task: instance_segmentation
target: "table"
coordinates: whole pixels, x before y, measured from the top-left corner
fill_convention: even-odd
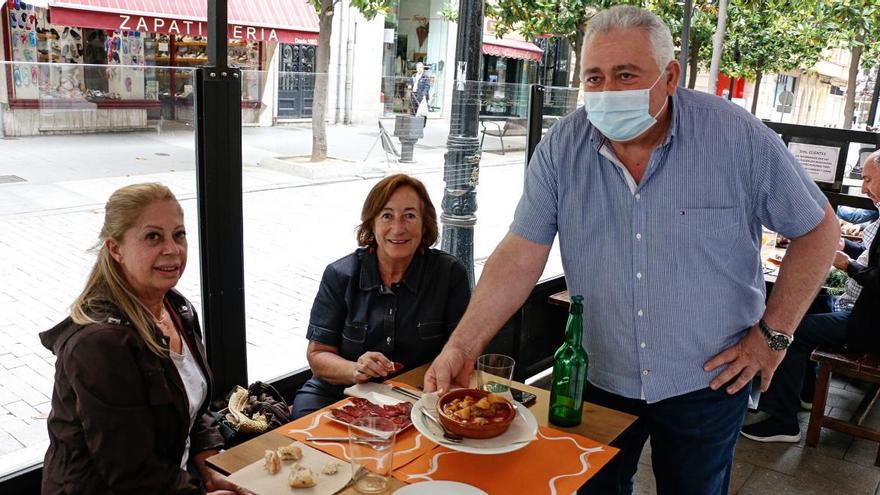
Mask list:
[[[622,412],[585,402],[583,406],[582,423],[576,427],[568,428],[552,427],[560,430],[578,434],[609,445],[636,421],[636,417]],[[289,444],[293,440],[275,431],[271,431],[207,459],[208,465],[224,474],[230,474],[262,458],[265,451]],[[541,426],[548,426],[549,391],[516,382],[512,382],[513,387],[535,394],[537,398],[534,404],[529,408]],[[428,364],[397,376],[393,380],[421,388]],[[391,478],[392,491],[404,486],[404,482]],[[353,488],[348,488],[338,493],[347,495],[356,493]]]

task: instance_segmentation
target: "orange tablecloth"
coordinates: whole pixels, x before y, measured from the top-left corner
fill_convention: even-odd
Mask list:
[[[394,471],[393,476],[406,483],[436,480],[453,480],[470,484],[490,493],[568,494],[574,492],[589,479],[617,453],[618,449],[599,443],[581,436],[540,426],[537,440],[517,451],[498,455],[479,455],[462,453],[441,447],[425,453],[413,461]]]
[[[351,399],[344,399],[315,413],[311,414],[280,427],[278,431],[284,435],[307,444],[343,460],[349,460],[349,442],[305,442],[306,438],[314,436],[348,436],[348,430],[346,426],[329,419],[329,410],[346,405]],[[393,469],[399,468],[438,446],[422,435],[412,426],[396,436]]]

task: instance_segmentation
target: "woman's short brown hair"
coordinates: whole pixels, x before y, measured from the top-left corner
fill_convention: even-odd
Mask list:
[[[436,212],[428,193],[423,183],[417,179],[404,174],[396,174],[384,178],[373,187],[364,202],[361,215],[361,223],[356,230],[357,241],[359,246],[365,246],[376,247],[377,245],[373,228],[374,220],[380,213],[396,190],[402,187],[411,187],[421,200],[422,221],[423,227],[421,246],[423,248],[432,246],[438,239],[438,229]]]

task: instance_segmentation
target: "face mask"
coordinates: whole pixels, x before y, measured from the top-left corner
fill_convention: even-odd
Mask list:
[[[593,125],[608,138],[613,141],[624,142],[632,140],[643,134],[657,122],[655,117],[649,114],[650,92],[663,76],[665,69],[651,86],[645,89],[614,91],[584,92],[585,102],[584,107],[588,114],[588,118]],[[658,114],[662,113],[666,103],[665,101]]]

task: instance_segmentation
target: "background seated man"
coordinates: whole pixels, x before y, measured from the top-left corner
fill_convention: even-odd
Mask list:
[[[767,419],[742,427],[742,435],[753,440],[764,442],[786,442],[797,443],[800,439],[800,431],[797,416],[805,372],[811,352],[818,346],[855,352],[880,352],[880,261],[880,241],[875,240],[880,220],[876,220],[863,231],[864,248],[854,261],[848,253],[859,248],[855,243],[847,243],[847,252],[838,251],[833,262],[835,267],[845,271],[849,276],[845,294],[836,301],[833,312],[805,315],[796,332],[794,340],[781,364],[777,369],[768,391],[762,395],[758,409],[769,415]],[[866,159],[862,190],[876,204],[880,204],[880,152],[875,152]]]

